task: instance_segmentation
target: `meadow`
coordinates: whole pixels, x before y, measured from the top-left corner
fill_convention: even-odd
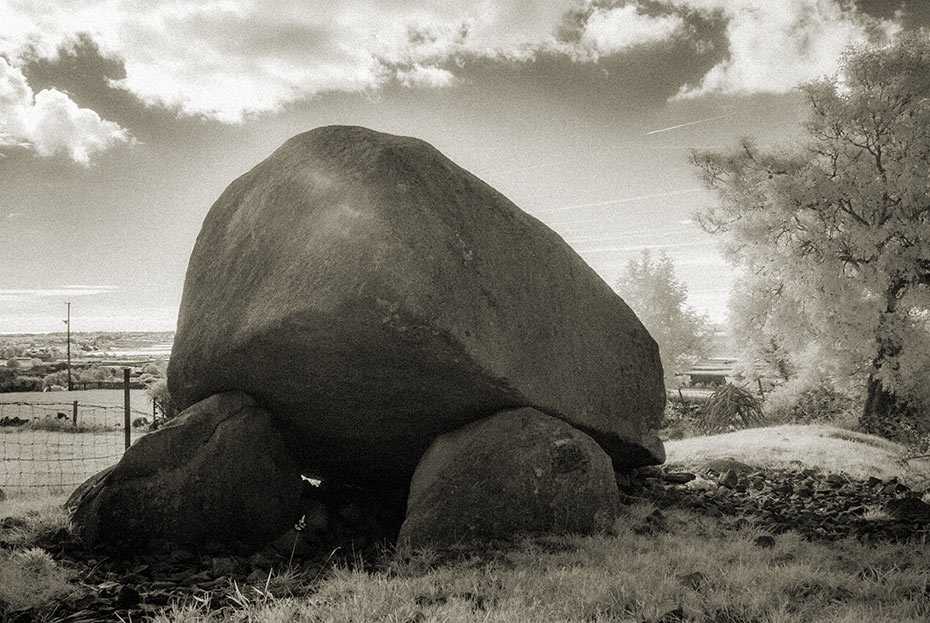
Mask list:
[[[0,489],[9,492],[17,489],[40,487],[55,492],[67,492],[95,473],[117,462],[124,452],[124,394],[122,390],[89,390],[70,392],[34,392],[0,393],[0,418],[16,418],[27,421],[25,425],[0,427]],[[144,390],[130,390],[131,420],[151,416],[151,402]],[[78,400],[77,427],[73,422],[73,400]],[[143,431],[139,427],[132,429],[131,438],[136,439]]]

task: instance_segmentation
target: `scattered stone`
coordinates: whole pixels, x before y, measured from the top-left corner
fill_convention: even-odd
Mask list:
[[[700,476],[696,476],[685,484],[686,489],[699,491],[711,491],[716,489],[717,485],[713,482]]]
[[[172,565],[185,564],[190,563],[196,559],[192,553],[185,549],[178,548],[171,551],[167,558],[167,562]]]
[[[211,572],[214,576],[219,577],[231,576],[237,572],[237,562],[234,558],[228,557],[215,557],[210,560]]]
[[[226,189],[208,213],[189,262],[168,375],[171,397],[183,408],[230,388],[261,397],[262,405],[294,432],[301,467],[323,479],[353,483],[406,484],[426,448],[438,436],[508,408],[532,405],[588,433],[605,449],[617,468],[661,463],[665,454],[657,431],[667,401],[657,345],[631,310],[560,236],[423,141],[354,127],[332,126],[297,135]]]
[[[21,517],[10,516],[0,519],[0,529],[6,530],[22,528],[28,525],[28,523],[25,518]]]
[[[729,470],[719,479],[718,484],[729,489],[734,489],[739,482],[739,477],[736,471],[732,470]]]
[[[667,482],[674,484],[685,484],[695,479],[696,475],[689,472],[672,472],[663,475],[663,479]]]
[[[761,548],[765,549],[769,549],[775,547],[776,542],[773,536],[767,535],[759,535],[754,541],[754,545]]]
[[[909,522],[930,523],[930,505],[915,497],[905,497],[889,500],[885,505],[885,509],[896,519]]]
[[[141,594],[134,587],[124,585],[120,586],[116,594],[115,602],[115,606],[120,609],[132,608],[141,602]]]
[[[498,414],[437,438],[419,463],[411,484],[406,516],[398,541],[417,547],[429,544],[446,545],[462,541],[504,539],[526,533],[592,533],[609,528],[617,515],[619,495],[610,459],[588,435],[556,419],[528,408]]]
[[[122,543],[144,548],[154,541],[199,548],[214,540],[230,547],[255,547],[269,540],[295,522],[302,485],[299,470],[290,457],[289,444],[271,415],[245,394],[234,392],[216,395],[192,407],[154,433],[147,434],[130,447],[117,464],[86,481],[71,497],[66,505],[73,510],[74,531],[90,546]],[[133,549],[125,548],[118,553],[129,554]]]

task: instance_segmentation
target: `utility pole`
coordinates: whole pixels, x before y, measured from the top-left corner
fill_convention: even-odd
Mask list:
[[[71,350],[70,327],[70,307],[71,303],[67,301],[67,319],[64,321],[67,327],[67,366],[68,392],[73,390],[71,371]]]

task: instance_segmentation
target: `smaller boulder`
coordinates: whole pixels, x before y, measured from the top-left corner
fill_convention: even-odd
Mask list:
[[[508,539],[525,534],[594,533],[611,527],[619,509],[619,494],[610,458],[592,438],[562,421],[530,408],[504,411],[437,438],[420,460],[411,483],[406,517],[399,534],[399,543],[417,547],[431,545],[441,546],[478,540]]]
[[[115,465],[90,478],[74,492],[67,503],[76,533],[90,546],[125,544],[144,547],[155,541],[198,548],[212,542],[231,547],[255,547],[278,536],[298,519],[302,480],[285,435],[269,413],[240,391],[214,395],[192,406],[162,428],[138,439]]]

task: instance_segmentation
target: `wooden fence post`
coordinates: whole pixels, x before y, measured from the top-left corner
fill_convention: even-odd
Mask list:
[[[78,401],[74,399],[72,407],[72,419],[73,427],[77,427],[78,409]]]
[[[125,442],[125,448],[128,449],[131,442],[130,400],[130,368],[123,368],[124,376],[124,420]]]
[[[761,379],[757,377],[757,382],[760,394],[761,399],[763,400],[765,399],[765,395],[761,381]]]

